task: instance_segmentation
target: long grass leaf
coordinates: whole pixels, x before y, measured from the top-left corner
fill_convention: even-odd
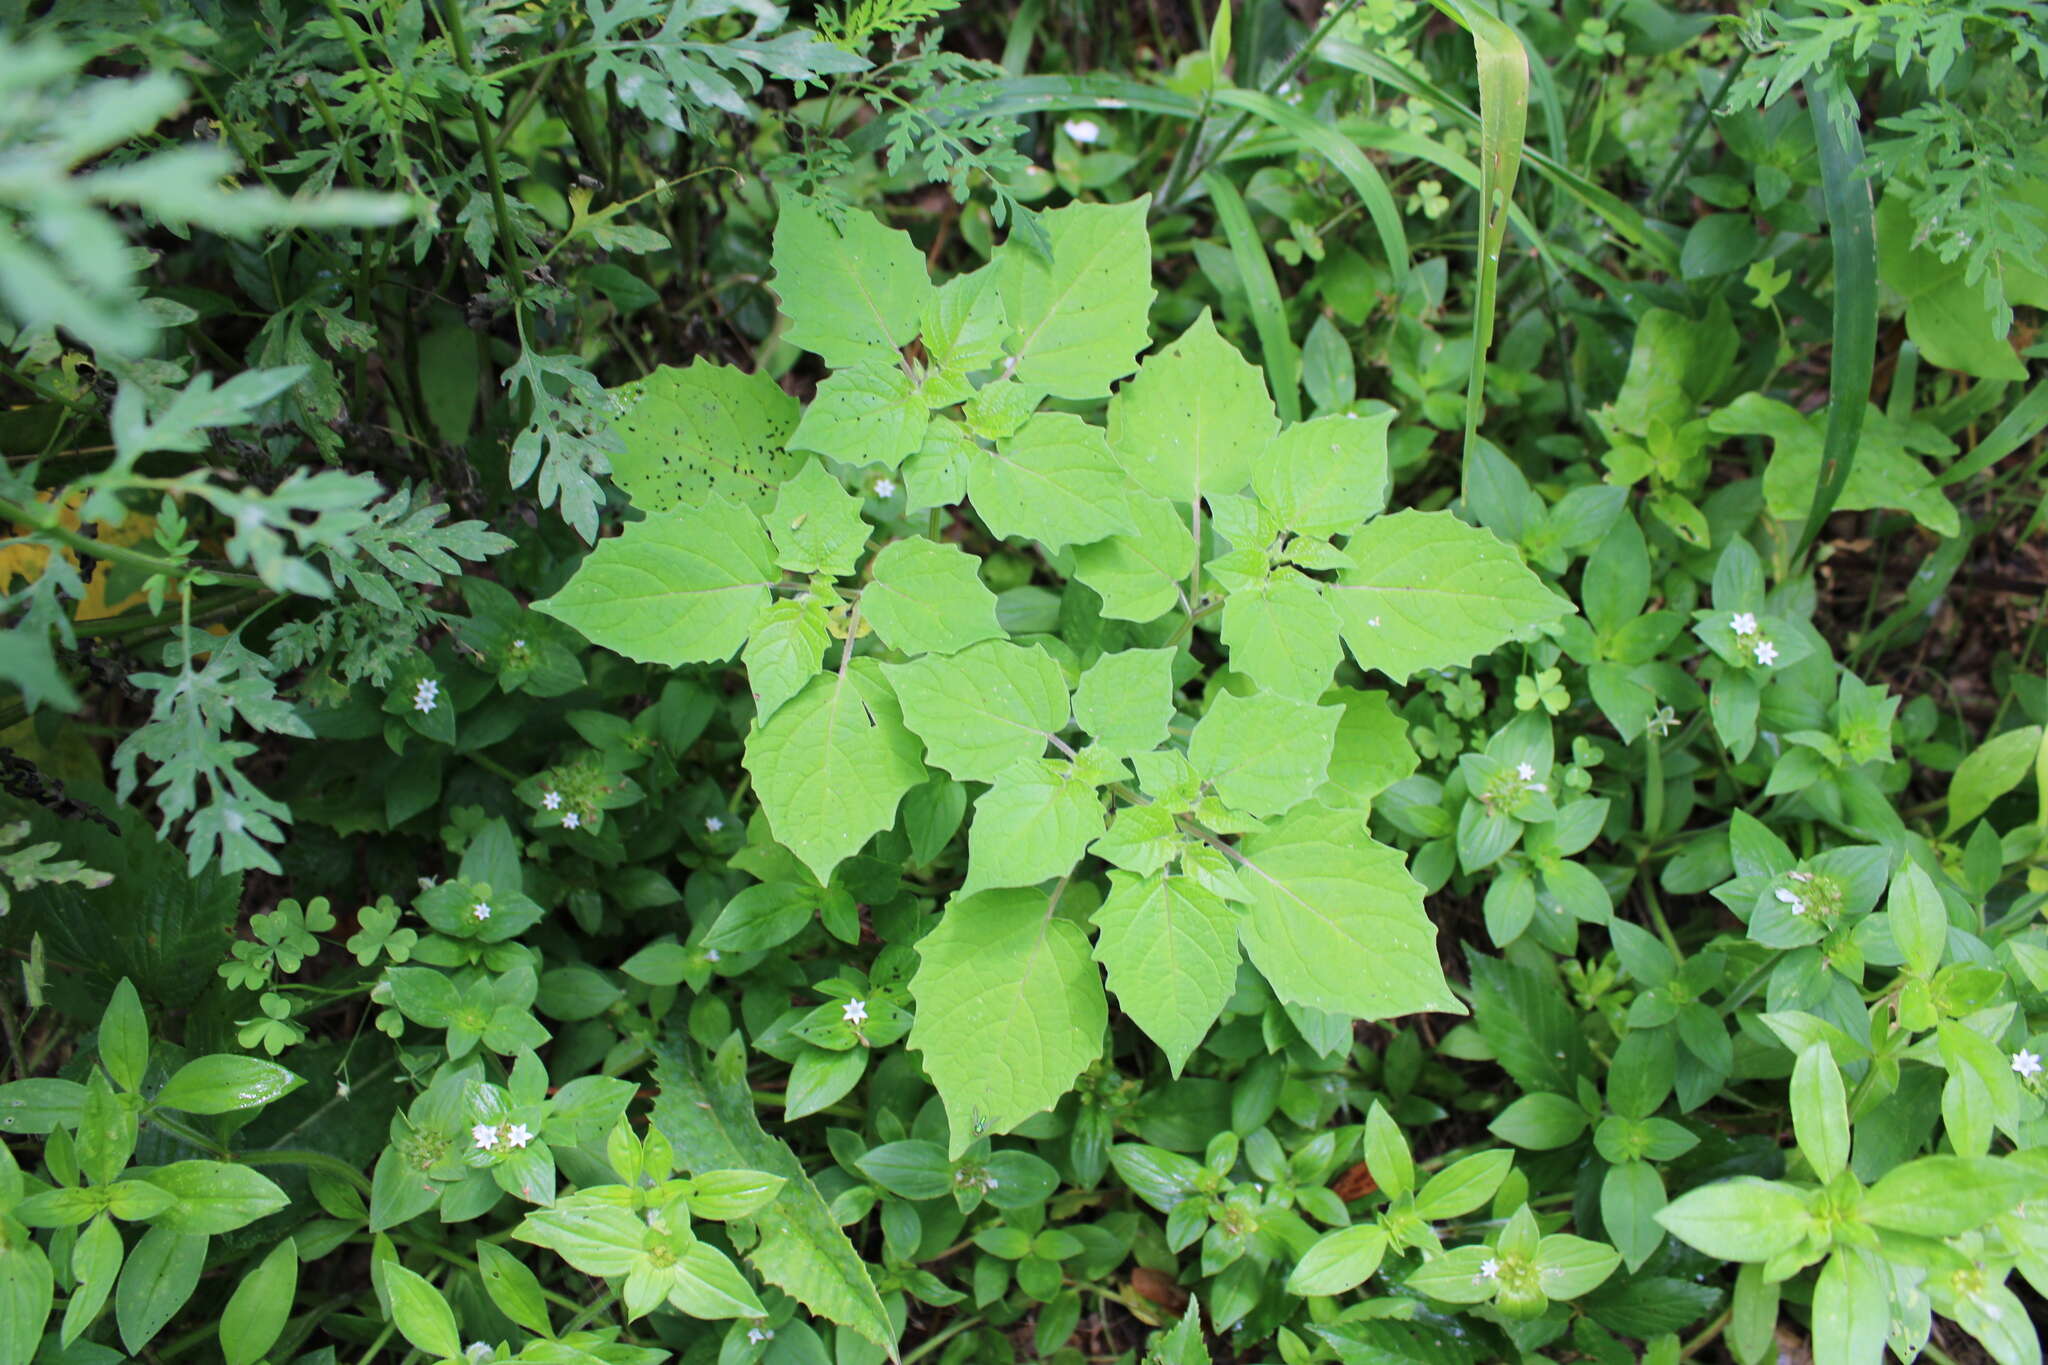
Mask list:
[[[1209,171],[1202,178],[1230,246],[1246,293],[1254,327],[1258,334],[1269,383],[1281,418],[1289,424],[1300,421],[1300,353],[1291,337],[1286,313],[1263,241],[1237,188],[1221,171]]]

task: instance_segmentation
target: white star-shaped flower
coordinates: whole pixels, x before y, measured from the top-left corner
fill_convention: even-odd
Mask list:
[[[1498,1260],[1493,1258],[1488,1258],[1480,1265],[1476,1280],[1497,1280],[1500,1266]]]
[[[526,640],[523,638],[515,638],[512,643],[513,649],[522,649],[526,647]]]
[[[1077,144],[1091,145],[1100,140],[1101,132],[1100,126],[1092,120],[1078,119],[1063,122],[1061,126],[1066,135]]]
[[[1533,764],[1527,762],[1517,763],[1516,771],[1518,778],[1525,783],[1533,781],[1536,771]]]
[[[883,477],[877,479],[874,483],[872,489],[874,496],[882,499],[886,499],[894,495],[897,490],[897,486],[893,479]]]
[[[576,811],[568,811],[563,814],[562,821],[562,827],[566,829],[575,829],[580,827],[580,817]]]
[[[415,709],[423,714],[432,712],[438,703],[439,683],[432,678],[422,678],[416,685],[413,702]]]
[[[747,1333],[747,1338],[750,1344],[758,1344],[773,1339],[774,1333],[772,1329],[750,1328]]]
[[[722,960],[720,951],[715,948],[710,948],[705,950],[704,958],[707,963],[716,963]]]
[[[489,904],[481,901],[473,905],[472,912],[476,919],[480,921],[489,919],[492,913]]]
[[[494,1150],[498,1144],[499,1134],[496,1125],[478,1123],[471,1128],[471,1135],[475,1146],[482,1150]]]
[[[542,797],[542,804],[545,809],[551,811],[558,810],[562,803],[562,795],[557,791],[551,790],[544,793]]]
[[[524,1148],[529,1144],[533,1136],[529,1128],[524,1123],[516,1123],[509,1126],[505,1131],[504,1140],[508,1148]]]
[[[1753,647],[1756,661],[1759,665],[1768,666],[1774,664],[1777,660],[1779,651],[1773,643],[1767,640],[1758,640]]]
[[[707,832],[716,833],[724,829],[724,822],[722,818],[716,815],[705,817],[704,826]]]
[[[1731,628],[1737,635],[1748,635],[1757,633],[1757,619],[1752,613],[1744,612],[1737,612],[1732,615],[1730,623]]]
[[[1796,915],[1803,915],[1807,909],[1807,905],[1800,896],[1786,888],[1777,888],[1774,893],[1777,900],[1790,907],[1792,913]]]
[[[2043,1072],[2043,1062],[2041,1056],[2023,1048],[2011,1057],[2011,1069],[2024,1079],[2031,1080]]]
[[[864,1001],[858,998],[853,998],[845,1002],[842,1009],[842,1019],[849,1024],[857,1026],[865,1022],[868,1016],[867,1009]]]

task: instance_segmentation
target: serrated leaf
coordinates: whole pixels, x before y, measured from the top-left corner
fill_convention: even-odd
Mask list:
[[[1003,632],[996,618],[996,598],[982,582],[978,572],[979,561],[955,545],[918,538],[893,542],[877,554],[861,597],[861,613],[886,645],[904,654],[953,653],[986,639],[1002,639]]]
[[[1237,493],[1251,480],[1252,471],[1280,426],[1262,373],[1218,333],[1207,309],[1177,339],[1144,361],[1136,377],[1121,387],[1109,407],[1110,448],[1135,483],[1151,494],[1188,504],[1203,496]]]
[[[817,354],[835,369],[874,359],[886,364],[917,335],[920,318],[933,293],[923,256],[907,233],[886,227],[869,213],[841,208],[830,214],[821,202],[785,190],[774,234],[771,283],[789,325],[785,339]]]
[[[835,867],[893,822],[898,800],[926,777],[916,740],[904,727],[896,703],[870,660],[853,660],[848,668],[817,676],[748,736],[744,761],[776,839],[798,856],[823,884]]]
[[[799,418],[799,405],[768,376],[699,360],[684,368],[662,366],[642,379],[613,391],[624,407],[611,426],[623,447],[610,456],[612,478],[638,508],[650,514],[699,505],[717,496],[757,511],[765,509],[799,460],[784,447]]]
[[[1386,692],[1335,688],[1322,700],[1343,706],[1344,716],[1339,722],[1329,765],[1329,782],[1317,794],[1330,807],[1368,808],[1374,796],[1415,773],[1420,761],[1408,738],[1408,725],[1389,703]]]
[[[963,898],[991,888],[1032,886],[1068,873],[1104,829],[1104,811],[1096,787],[1074,775],[1067,764],[1034,759],[1010,770],[976,801],[969,836],[968,876],[959,893]]]
[[[1164,1051],[1175,1077],[1207,1034],[1235,989],[1239,960],[1237,914],[1219,897],[1193,879],[1159,872],[1143,877],[1116,870],[1110,874],[1111,891],[1092,919],[1100,932],[1093,954],[1108,972],[1108,985],[1120,1008]]]
[[[826,611],[816,600],[779,600],[770,603],[755,620],[742,655],[751,691],[755,700],[757,721],[764,721],[819,673],[824,653],[832,641]]]
[[[1422,1011],[1465,1012],[1447,987],[1437,955],[1435,928],[1424,911],[1422,888],[1408,872],[1402,854],[1366,836],[1355,817],[1311,808],[1244,842],[1240,879],[1252,895],[1251,908],[1239,931],[1247,952],[1283,1001],[1362,1019],[1378,1019]]]
[[[920,335],[932,367],[958,376],[992,367],[1003,358],[1003,338],[1007,325],[995,264],[958,276],[937,288],[924,311]]]
[[[1327,594],[1339,617],[1345,643],[1361,668],[1376,669],[1398,683],[1423,670],[1453,667],[1570,612],[1569,604],[1543,586],[1513,550],[1487,531],[1467,525],[1448,512],[1403,511],[1374,520],[1353,536],[1345,547],[1358,566],[1341,572]]]
[[[655,515],[598,544],[562,589],[533,607],[570,625],[595,643],[640,662],[671,666],[724,661],[740,648],[756,616],[769,600],[769,585],[781,579],[769,541],[756,515],[721,497],[713,497],[701,506]]]
[[[1076,723],[1113,754],[1126,755],[1148,752],[1165,740],[1175,708],[1171,669],[1176,651],[1170,648],[1128,649],[1103,655],[1083,673],[1072,699]]]
[[[906,725],[926,742],[928,760],[957,779],[992,782],[1020,763],[1041,757],[1051,736],[1066,726],[1069,716],[1067,687],[1057,664],[1043,649],[1002,640],[983,641],[951,656],[926,656],[908,663],[883,666],[902,704]]]
[[[922,445],[929,418],[926,400],[900,365],[880,362],[859,364],[838,370],[819,383],[815,396],[788,441],[793,449],[813,451],[851,465],[881,463],[893,469]]]
[[[1030,419],[1015,434],[997,442],[991,452],[970,445],[967,491],[976,511],[996,536],[1034,538],[1053,550],[1099,540],[1125,529],[1124,498],[1128,484],[1102,430],[1069,413],[1042,413]]]
[[[1128,497],[1121,531],[1107,539],[1074,548],[1075,576],[1103,598],[1102,615],[1116,619],[1149,623],[1185,599],[1180,589],[1194,566],[1194,545],[1188,520],[1170,501],[1135,492]]]
[[[1354,413],[1314,419],[1287,427],[1267,448],[1253,469],[1252,483],[1259,500],[1289,530],[1304,535],[1327,536],[1347,531],[1384,510],[1389,484],[1387,432],[1395,414],[1392,410],[1366,417]]]
[[[1005,889],[951,901],[938,926],[916,944],[921,963],[909,986],[917,1008],[908,1046],[919,1052],[944,1104],[950,1125],[950,1157],[956,1159],[977,1139],[1006,1131],[1058,1102],[1082,1070],[1100,1055],[1108,1014],[1100,979],[1081,928],[1056,914],[1045,892]]]
[[[1149,342],[1148,320],[1154,292],[1151,286],[1151,247],[1146,225],[1151,198],[1146,196],[1122,205],[1072,204],[1038,215],[1050,244],[1050,261],[1021,242],[1006,242],[995,254],[996,277],[1008,321],[1016,335],[1014,375],[1020,380],[1061,398],[1082,399],[1106,396],[1113,381],[1135,370],[1137,356]]]
[[[1233,668],[1273,694],[1313,703],[1330,685],[1342,654],[1336,613],[1324,599],[1318,584],[1295,570],[1283,567],[1263,580],[1229,594],[1223,611],[1221,631]]]
[[[851,575],[870,531],[860,514],[860,501],[815,459],[780,489],[772,512],[764,519],[781,568],[803,574],[823,573],[837,578]]]
[[[673,1144],[678,1164],[688,1173],[722,1169],[754,1170],[781,1177],[785,1181],[774,1200],[750,1216],[760,1236],[744,1257],[763,1279],[790,1294],[812,1312],[852,1330],[893,1354],[894,1333],[873,1279],[798,1160],[784,1143],[765,1132],[758,1119],[745,1071],[746,1050],[737,1034],[705,1065],[694,1059],[684,1041],[673,1037],[659,1054],[654,1122]]]
[[[1206,714],[1194,725],[1187,756],[1207,784],[1230,806],[1253,816],[1278,816],[1309,798],[1327,779],[1329,757],[1342,711],[1337,707],[1322,707],[1259,691],[1246,698],[1227,692],[1217,696]]]

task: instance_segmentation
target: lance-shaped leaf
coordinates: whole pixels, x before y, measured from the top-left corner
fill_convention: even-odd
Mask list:
[[[1523,565],[1517,553],[1486,530],[1470,526],[1449,513],[1401,512],[1374,520],[1350,538],[1345,548],[1357,567],[1343,570],[1326,595],[1339,614],[1344,640],[1361,668],[1376,669],[1397,682],[1423,670],[1463,666],[1475,656],[1570,613],[1570,604],[1549,590]]]
[[[1128,483],[1101,430],[1071,414],[1046,413],[1033,416],[1014,434],[997,442],[993,452],[972,448],[967,485],[975,510],[995,535],[1035,539],[1053,550],[1099,540],[1125,529],[1124,498]]]
[[[1264,833],[1246,838],[1238,877],[1253,898],[1240,932],[1247,952],[1283,1001],[1362,1019],[1379,1019],[1423,1011],[1466,1012],[1449,990],[1438,960],[1435,928],[1422,909],[1423,889],[1408,872],[1402,854],[1364,835],[1356,816],[1311,807]]]
[[[1219,694],[1193,730],[1187,754],[1194,767],[1225,803],[1254,816],[1277,816],[1308,799],[1326,780],[1337,726],[1344,713],[1340,707],[1322,707],[1259,691],[1246,698],[1228,692]]]
[[[872,660],[853,660],[847,668],[817,676],[748,737],[744,760],[775,838],[797,855],[823,884],[835,867],[893,821],[901,795],[927,778],[915,738],[904,728],[898,706]]]
[[[930,656],[884,668],[903,706],[906,723],[926,743],[929,761],[961,780],[993,782],[1018,764],[1042,756],[1049,738],[1067,725],[1069,717],[1068,691],[1058,665],[1042,648],[990,639],[951,656]]]
[[[1072,764],[1035,759],[1014,767],[976,801],[969,838],[969,872],[959,894],[966,897],[989,888],[1031,886],[1066,874],[1105,828],[1104,813],[1098,789],[1074,772]]]
[[[1044,213],[1038,218],[1051,242],[1051,262],[1019,241],[1007,243],[996,252],[996,277],[1008,322],[1018,338],[1013,350],[1016,379],[1062,398],[1082,399],[1106,396],[1113,381],[1131,372],[1149,340],[1148,318],[1153,297],[1147,196],[1123,205],[1074,204]]]
[[[651,514],[704,503],[717,496],[762,511],[801,459],[784,448],[799,418],[799,405],[768,376],[699,359],[683,369],[664,365],[642,379],[613,391],[625,406],[612,426],[623,446],[610,457],[612,478],[639,509]]]
[[[1208,495],[1234,494],[1243,488],[1280,425],[1262,373],[1221,337],[1206,309],[1181,336],[1145,361],[1137,376],[1119,390],[1109,409],[1109,441],[1112,449],[1133,480],[1149,493],[1186,504]]]
[[[1024,1119],[1050,1108],[1069,1090],[1080,1071],[1100,1055],[1108,1015],[1101,980],[1081,927],[1057,915],[1044,891],[1004,890],[951,900],[938,926],[916,944],[921,963],[909,986],[917,1008],[908,1046],[919,1052],[947,1110],[951,1157],[958,1158],[976,1139],[1009,1131]]]
[[[534,607],[569,624],[595,643],[640,662],[670,666],[726,660],[740,647],[769,596],[769,584],[780,580],[773,550],[757,516],[722,497],[712,497],[704,505],[658,515],[627,526],[621,534],[601,541],[562,589]]]
[[[1093,954],[1108,972],[1108,984],[1120,1008],[1165,1052],[1175,1077],[1205,1037],[1234,991],[1239,961],[1238,914],[1213,892],[1191,878],[1159,872],[1141,878],[1128,872],[1112,871],[1110,894],[1092,918],[1100,933]]]
[[[1229,594],[1223,611],[1222,639],[1229,648],[1232,667],[1272,693],[1295,700],[1313,703],[1329,687],[1342,656],[1336,613],[1324,599],[1318,585],[1292,568],[1283,568],[1264,579]]]
[[[984,640],[1002,638],[1003,632],[997,621],[995,596],[980,580],[977,560],[955,545],[919,538],[892,542],[875,557],[870,582],[862,589],[861,612],[886,645],[904,654],[953,653]]]
[[[770,283],[790,324],[785,339],[820,355],[834,369],[872,360],[893,363],[896,354],[916,336],[921,315],[933,292],[922,255],[906,232],[887,228],[869,213],[845,209],[829,213],[818,201],[784,192],[774,235],[772,261],[776,273]]]

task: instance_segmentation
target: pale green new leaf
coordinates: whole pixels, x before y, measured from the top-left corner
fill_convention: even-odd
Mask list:
[[[1154,294],[1151,284],[1151,245],[1146,225],[1150,199],[1146,196],[1122,205],[1073,204],[1040,214],[1039,220],[1051,242],[1051,262],[1019,241],[1006,242],[996,253],[995,271],[1009,326],[1016,334],[1014,377],[1060,398],[1083,399],[1107,396],[1112,381],[1131,373],[1149,341],[1148,319]]]
[[[1409,510],[1376,519],[1350,538],[1345,548],[1357,565],[1341,572],[1327,596],[1338,613],[1345,642],[1361,668],[1376,669],[1399,683],[1419,671],[1465,665],[1475,656],[1570,613],[1570,604],[1544,587],[1513,550],[1488,531],[1468,525],[1448,512],[1426,513]]]
[[[1423,1011],[1466,1012],[1449,990],[1438,961],[1435,927],[1424,912],[1422,888],[1408,872],[1401,854],[1365,835],[1356,816],[1311,808],[1244,842],[1240,878],[1253,900],[1239,932],[1247,952],[1283,1001],[1362,1019],[1379,1019]]]
[[[880,462],[892,469],[921,446],[929,420],[926,399],[899,365],[878,362],[861,364],[836,371],[818,384],[816,395],[788,440],[791,448],[813,451],[854,466]]]
[[[1408,725],[1389,703],[1386,692],[1335,688],[1324,700],[1342,705],[1345,713],[1339,723],[1329,766],[1329,781],[1318,793],[1319,800],[1333,808],[1366,809],[1378,793],[1414,774],[1420,761],[1408,738]]]
[[[893,821],[902,794],[927,778],[916,740],[904,727],[888,687],[870,660],[855,660],[838,672],[818,675],[748,736],[744,761],[776,839],[798,856],[825,883],[835,867]]]
[[[1325,537],[1350,530],[1385,509],[1389,482],[1387,432],[1395,414],[1391,409],[1365,418],[1355,413],[1319,418],[1289,426],[1272,442],[1253,469],[1252,486],[1261,502],[1292,532]]]
[[[1150,494],[1188,504],[1204,496],[1237,493],[1251,480],[1252,472],[1280,425],[1262,373],[1218,333],[1206,309],[1176,340],[1144,361],[1136,377],[1121,387],[1109,407],[1109,444],[1132,480]]]
[[[765,721],[785,702],[798,693],[820,671],[822,658],[831,641],[826,610],[815,600],[784,600],[773,602],[758,615],[742,654],[756,708],[757,721]]]
[[[800,415],[798,405],[771,377],[700,359],[683,368],[663,366],[637,381],[614,390],[624,409],[611,426],[623,446],[610,457],[612,478],[638,508],[651,514],[704,503],[718,496],[760,512],[801,459],[784,449]]]
[[[933,292],[922,255],[906,232],[887,228],[869,213],[841,208],[829,213],[821,202],[784,190],[774,235],[772,261],[776,273],[770,282],[790,323],[785,339],[818,354],[834,369],[874,359],[888,364],[917,334],[920,317]]]
[[[813,460],[781,488],[773,510],[764,520],[777,552],[777,563],[784,569],[803,574],[823,573],[835,577],[851,576],[870,531],[860,514],[860,500],[848,492],[820,461]]]
[[[769,585],[781,579],[772,548],[757,516],[721,496],[713,496],[702,505],[652,516],[597,544],[562,590],[533,606],[573,627],[593,642],[640,662],[671,666],[725,661],[742,645],[754,620],[769,599]]]
[[[906,723],[926,744],[929,761],[959,780],[994,782],[1019,763],[1042,756],[1050,737],[1065,727],[1069,719],[1068,690],[1057,663],[1042,648],[990,639],[950,656],[928,655],[908,663],[883,666],[903,706]]]
[[[1110,538],[1074,548],[1075,576],[1103,598],[1102,615],[1115,619],[1150,622],[1185,600],[1181,587],[1194,567],[1194,545],[1188,521],[1171,501],[1133,492],[1120,523],[1128,529]]]
[[[957,376],[994,367],[1002,358],[1006,321],[996,268],[993,264],[957,277],[936,289],[925,310],[921,330],[922,343],[933,368]]]
[[[1175,707],[1172,679],[1173,648],[1129,649],[1103,655],[1083,673],[1073,698],[1075,721],[1101,745],[1120,755],[1148,752],[1165,740]]]
[[[1315,702],[1329,686],[1342,655],[1336,613],[1324,599],[1318,585],[1294,569],[1283,567],[1262,581],[1230,593],[1223,610],[1221,632],[1234,669],[1275,694],[1305,702]]]
[[[1294,700],[1264,691],[1246,697],[1226,692],[1217,695],[1192,732],[1187,757],[1206,783],[1225,803],[1248,814],[1263,817],[1280,815],[1309,798],[1327,780],[1329,759],[1342,709]]]
[[[916,944],[921,963],[910,984],[917,1015],[907,1044],[919,1052],[945,1106],[950,1128],[949,1156],[957,1159],[976,1139],[1008,1131],[1026,1118],[1050,1108],[1070,1089],[1079,1072],[1100,1055],[1108,1013],[1100,977],[1082,928],[1055,913],[1045,892],[1006,889],[951,901],[937,927]]]
[[[965,897],[990,888],[1033,886],[1068,873],[1106,826],[1101,798],[1095,786],[1075,775],[1067,763],[1037,759],[1011,769],[976,801],[969,833],[969,861],[967,878],[958,894]]]
[[[996,616],[996,599],[978,576],[979,561],[955,545],[918,538],[893,542],[877,554],[861,597],[861,613],[886,645],[904,654],[953,653],[983,640],[1003,638]]]
[[[1126,477],[1110,451],[1104,432],[1071,414],[1047,413],[1032,417],[1016,433],[997,442],[992,452],[976,448],[969,458],[968,493],[977,513],[996,536],[1035,539],[1053,550],[1099,540],[1123,530]]]
[[[1100,933],[1093,954],[1108,972],[1108,985],[1120,1008],[1165,1052],[1175,1077],[1204,1038],[1235,990],[1239,959],[1237,914],[1219,896],[1191,878],[1159,872],[1141,878],[1128,872],[1112,871],[1110,893],[1092,919]]]

